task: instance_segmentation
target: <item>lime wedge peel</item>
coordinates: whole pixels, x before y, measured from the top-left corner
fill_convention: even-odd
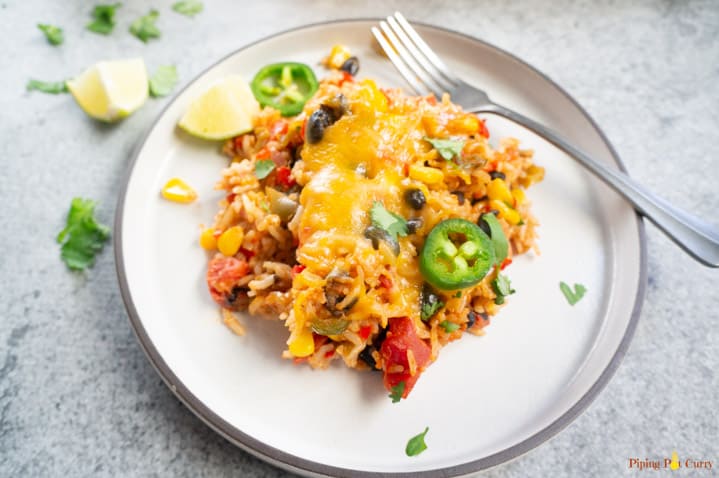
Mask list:
[[[224,140],[252,130],[253,126],[253,118],[260,112],[260,107],[253,95],[248,83],[239,74],[225,77],[214,84],[191,103],[187,111],[178,123],[181,128],[193,136],[209,140]]]
[[[130,115],[144,104],[148,96],[148,79],[147,72],[144,62],[140,57],[126,60],[108,61],[102,61],[90,67],[77,77],[67,82],[68,88],[79,106],[90,116],[101,121],[113,122]]]

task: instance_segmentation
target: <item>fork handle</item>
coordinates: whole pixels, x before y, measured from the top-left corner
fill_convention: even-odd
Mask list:
[[[491,113],[504,117],[525,127],[542,137],[577,160],[586,168],[600,178],[633,205],[638,212],[652,222],[672,240],[695,259],[708,267],[719,267],[719,229],[673,206],[665,200],[655,195],[620,171],[610,168],[590,157],[554,131],[535,121],[516,112],[499,105],[492,104],[472,112]]]

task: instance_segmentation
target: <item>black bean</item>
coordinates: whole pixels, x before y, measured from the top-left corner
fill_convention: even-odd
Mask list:
[[[485,220],[482,215],[481,215],[477,222],[478,226],[491,238],[491,229],[489,225]]]
[[[477,315],[474,311],[470,311],[467,316],[467,323],[466,328],[468,329],[472,327],[476,321]]]
[[[377,366],[376,361],[372,354],[376,349],[368,344],[359,354],[358,357],[363,361],[374,371],[378,371],[380,370]]]
[[[465,201],[465,194],[461,191],[452,191],[451,194],[455,195],[457,198],[459,205],[463,205]]]
[[[358,73],[359,69],[359,61],[357,57],[351,56],[341,65],[340,70],[344,71],[354,76]]]
[[[503,173],[499,171],[493,171],[489,173],[491,179],[496,179],[498,178],[504,180],[506,179],[506,175]]]
[[[382,241],[386,242],[394,254],[399,256],[400,248],[399,244],[395,238],[385,231],[385,230],[375,226],[370,226],[364,230],[364,236],[372,241],[373,248],[378,250],[379,246],[379,242]]]
[[[321,141],[326,128],[331,124],[331,119],[328,112],[320,108],[311,114],[308,120],[306,128],[305,139],[307,143],[314,144]]]
[[[406,190],[404,196],[405,200],[409,206],[416,210],[420,210],[425,206],[426,200],[424,193],[420,189],[412,188]]]
[[[326,102],[322,104],[320,108],[326,112],[327,112],[330,118],[330,124],[333,124],[349,111],[349,106],[346,97],[342,94],[337,94]]]
[[[409,234],[414,234],[422,227],[423,223],[423,222],[422,218],[412,218],[407,221],[407,229]]]

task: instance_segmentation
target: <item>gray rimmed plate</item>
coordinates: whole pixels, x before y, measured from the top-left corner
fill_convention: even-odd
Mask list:
[[[563,154],[529,132],[500,118],[486,116],[492,140],[511,135],[535,151],[536,162],[546,168],[546,179],[528,191],[540,224],[540,254],[518,258],[508,271],[517,292],[481,337],[468,336],[446,347],[418,383],[408,400],[392,404],[377,373],[361,373],[338,366],[318,372],[279,358],[287,337],[281,323],[244,317],[248,335],[238,338],[223,325],[204,283],[207,254],[196,244],[201,225],[211,223],[222,195],[212,188],[227,160],[219,154],[217,144],[195,140],[178,131],[175,125],[192,99],[218,79],[235,72],[251,78],[262,65],[278,61],[302,61],[322,70],[318,62],[336,42],[345,44],[361,59],[360,77],[373,77],[380,85],[403,86],[402,80],[375,47],[369,30],[378,20],[353,20],[311,25],[274,35],[230,54],[197,77],[166,107],[138,146],[117,208],[115,249],[120,285],[132,325],[148,357],[173,392],[203,421],[236,445],[278,466],[311,476],[462,476],[510,460],[549,439],[583,411],[611,377],[626,349],[638,319],[646,281],[644,228],[634,210]],[[601,131],[574,100],[544,75],[511,55],[474,38],[440,28],[419,25],[418,30],[455,71],[487,91],[499,102],[553,127],[600,160],[621,169],[621,163]],[[161,200],[159,191],[167,178],[182,177],[200,193],[199,200],[187,206]],[[561,281],[585,284],[589,293],[572,308],[557,286]],[[427,451],[416,457],[405,456],[406,441],[428,426]]]

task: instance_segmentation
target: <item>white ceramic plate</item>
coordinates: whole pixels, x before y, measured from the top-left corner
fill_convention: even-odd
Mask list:
[[[117,211],[115,245],[119,280],[131,322],[148,357],[174,393],[207,424],[240,447],[281,467],[312,476],[460,476],[502,463],[542,443],[563,428],[587,406],[609,379],[627,347],[638,318],[646,277],[643,225],[631,208],[562,153],[527,131],[497,117],[487,117],[493,141],[502,136],[517,136],[525,147],[535,148],[535,160],[546,168],[546,180],[528,191],[540,223],[540,256],[521,256],[508,271],[517,292],[481,338],[468,335],[443,349],[437,361],[424,373],[408,400],[392,405],[377,374],[355,372],[338,365],[327,371],[315,371],[280,358],[287,334],[280,322],[243,318],[249,332],[243,337],[234,336],[222,323],[205,285],[206,255],[196,244],[200,225],[210,223],[223,194],[212,189],[227,160],[218,153],[219,145],[195,140],[178,131],[175,125],[192,99],[221,77],[236,72],[250,79],[261,66],[271,62],[293,60],[315,65],[336,42],[348,45],[361,61],[360,77],[375,77],[381,85],[405,86],[388,61],[377,53],[369,30],[375,19],[318,24],[280,33],[232,53],[199,76],[167,106],[138,147]],[[608,142],[590,118],[565,92],[536,70],[507,53],[475,39],[436,27],[418,26],[420,33],[461,76],[489,91],[493,99],[553,127],[602,162],[622,167]],[[167,178],[181,176],[198,190],[201,198],[191,205],[180,205],[160,199],[159,192]],[[559,281],[586,284],[587,296],[572,308],[559,291]],[[404,449],[408,439],[428,426],[427,450],[417,457],[406,457]]]

